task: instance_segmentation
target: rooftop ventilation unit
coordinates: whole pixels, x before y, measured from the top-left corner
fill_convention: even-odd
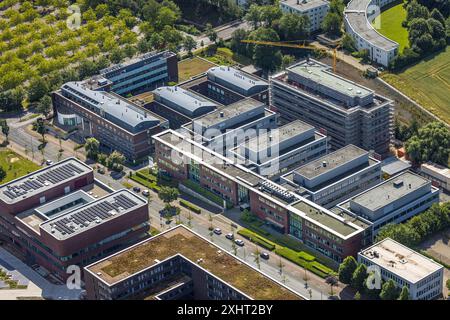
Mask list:
[[[393,186],[396,188],[399,188],[403,186],[403,181],[401,180],[397,180],[393,182]]]

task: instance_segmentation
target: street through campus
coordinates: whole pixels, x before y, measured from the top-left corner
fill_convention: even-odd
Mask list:
[[[305,270],[291,262],[278,256],[274,253],[270,253],[269,261],[259,258],[260,270],[275,279],[282,282],[308,299],[323,300],[329,299],[330,287],[325,280],[306,270],[307,286],[305,282]],[[181,197],[193,202],[202,208],[202,214],[191,213],[191,229],[213,242],[224,250],[233,254],[232,241],[225,238],[225,234],[232,232],[231,223],[238,224],[221,214],[221,210],[184,195]],[[38,134],[27,129],[34,120],[21,121],[17,118],[8,120],[11,130],[10,139],[11,143],[9,147],[21,155],[31,159],[32,155],[30,146],[32,141],[34,149],[34,161],[40,164],[43,158],[37,148],[40,143]],[[162,217],[159,212],[166,206],[158,197],[157,193],[150,191],[151,199],[149,206],[149,216],[151,225],[161,231],[166,230],[176,225],[175,218],[170,224],[166,224],[166,219]],[[95,173],[96,179],[116,190],[125,188],[122,183],[126,182],[133,186],[139,186],[143,191],[144,187],[127,178],[128,172],[119,177],[113,176],[109,173],[101,174]],[[237,229],[234,228],[235,238],[243,239],[246,244],[242,247],[237,246],[237,256],[256,268],[258,268],[255,256],[257,246],[236,233]],[[59,140],[47,133],[46,138],[47,143],[44,153],[46,160],[58,161]],[[72,140],[62,141],[61,146],[64,151],[61,156],[61,160],[71,157],[77,156],[83,160],[86,160],[81,150],[75,153],[73,149],[76,145]],[[189,226],[189,211],[181,206],[181,222]],[[342,286],[335,286],[333,290],[334,295],[344,299],[352,297],[340,296]],[[209,229],[211,225],[222,230],[222,235],[211,234]],[[257,248],[260,253],[265,251],[262,247]],[[282,264],[282,272],[280,275],[280,260]],[[29,114],[21,118],[29,116]]]

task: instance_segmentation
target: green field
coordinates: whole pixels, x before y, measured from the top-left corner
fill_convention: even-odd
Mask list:
[[[450,124],[450,47],[448,46],[445,51],[439,53],[439,54],[424,58],[422,61],[408,68],[403,72],[396,74],[386,74],[382,75],[383,79],[391,84],[444,121]]]
[[[200,74],[205,72],[216,65],[212,63],[203,59],[197,57],[193,57],[195,58],[183,60],[178,63],[179,77],[179,82],[182,82],[188,80],[192,77]]]
[[[18,155],[14,152],[8,149],[0,150],[0,165],[5,171],[7,175],[3,180],[0,180],[0,184],[3,184],[37,170],[40,168],[38,165]]]
[[[380,29],[375,29],[380,33],[392,40],[397,42],[400,46],[399,50],[402,52],[405,47],[409,46],[408,33],[407,29],[402,26],[402,22],[406,19],[406,11],[402,3],[392,7],[381,13],[380,18]],[[375,19],[372,24],[375,28],[375,24],[378,19]]]

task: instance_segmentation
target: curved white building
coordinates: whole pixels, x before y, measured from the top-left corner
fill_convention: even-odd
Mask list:
[[[395,58],[398,53],[399,44],[396,42],[387,38],[374,29],[371,23],[380,13],[382,7],[397,0],[353,0],[349,2],[344,13],[345,17],[345,24],[346,32],[352,36],[355,40],[356,46],[358,50],[368,49],[371,60],[377,63],[387,67],[392,59]]]

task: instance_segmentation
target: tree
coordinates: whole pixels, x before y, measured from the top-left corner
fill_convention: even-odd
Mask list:
[[[353,273],[354,273],[358,265],[354,257],[352,256],[347,256],[340,265],[338,271],[338,275],[339,281],[340,281],[345,284],[349,284],[352,280]]]
[[[325,17],[322,23],[322,27],[323,31],[329,35],[335,36],[339,36],[342,34],[341,27],[342,23],[342,19],[337,13],[329,12]]]
[[[259,23],[261,20],[261,11],[259,6],[255,4],[252,4],[249,8],[246,15],[245,15],[244,19],[249,22],[253,25],[253,29],[256,30],[258,27]]]
[[[260,253],[261,253],[258,247],[256,245],[254,253],[254,261],[256,264],[258,268],[259,270],[261,266],[260,263]]]
[[[5,119],[1,119],[0,122],[1,130],[3,134],[4,134],[6,138],[6,142],[10,141],[9,140],[9,134],[10,128],[6,120]]]
[[[0,182],[4,180],[6,177],[6,172],[3,168],[3,167],[0,166]]]
[[[280,32],[284,38],[284,40],[302,40],[307,38],[309,34],[310,22],[308,16],[304,15],[292,14],[284,14],[280,20],[279,25]]]
[[[351,284],[353,288],[354,288],[360,291],[364,289],[366,280],[368,275],[367,272],[367,267],[363,264],[359,264],[352,276]]]
[[[187,51],[190,56],[192,56],[192,50],[197,48],[197,43],[192,36],[187,36],[184,38],[183,45],[184,49]]]
[[[22,109],[22,103],[25,98],[26,92],[25,94],[25,90],[21,87],[16,88],[4,91],[0,91],[0,109],[5,111],[9,111],[18,110]]]
[[[398,300],[410,300],[410,296],[409,291],[407,286],[404,286],[401,291],[399,296]]]
[[[335,286],[338,284],[338,280],[333,276],[328,276],[326,279],[326,283],[330,285],[330,295],[332,296],[334,295],[333,288]]]
[[[346,50],[351,53],[356,51],[357,50],[356,45],[356,43],[354,39],[350,34],[347,33],[343,36],[342,41],[342,47]]]
[[[93,138],[88,138],[85,140],[85,144],[84,146],[86,153],[87,157],[92,159],[95,160],[97,159],[99,151],[100,145],[99,141],[97,139]]]
[[[281,51],[277,48],[261,45],[255,45],[254,48],[253,58],[255,62],[256,66],[261,68],[268,72],[272,72],[276,70],[281,66],[282,58]],[[254,40],[271,41],[279,41],[279,37],[275,30],[268,28],[260,28],[250,34],[250,38]]]
[[[44,120],[42,118],[38,118],[36,122],[35,123],[36,130],[40,135],[41,133],[42,139],[42,143],[45,143],[45,135],[47,130],[45,124]]]
[[[123,163],[124,163],[126,159],[125,159],[124,155],[117,151],[113,151],[106,159],[105,163],[108,168],[117,171],[122,171],[123,169]]]
[[[213,41],[215,45],[218,38],[218,35],[216,31],[213,29],[212,25],[208,23],[206,26],[206,30],[205,31],[207,36],[212,43]]]
[[[31,80],[29,85],[28,92],[28,98],[29,102],[36,102],[38,101],[47,94],[49,93],[49,89],[46,79],[45,81],[42,77],[38,77]]]
[[[359,291],[357,291],[354,296],[354,300],[360,300],[361,299],[361,295]]]
[[[171,206],[171,203],[177,199],[179,195],[179,193],[178,189],[165,186],[162,186],[160,192],[159,190],[158,196],[163,202],[170,206]]]
[[[383,300],[395,300],[398,298],[399,294],[399,293],[394,281],[391,279],[390,279],[382,285],[382,288],[380,294],[380,298]]]
[[[53,108],[52,101],[51,97],[48,95],[46,95],[40,99],[37,106],[37,110],[44,115],[44,116],[46,119],[51,112]]]
[[[285,69],[295,62],[295,57],[291,55],[283,55],[282,59],[282,63],[281,68],[284,69]]]

